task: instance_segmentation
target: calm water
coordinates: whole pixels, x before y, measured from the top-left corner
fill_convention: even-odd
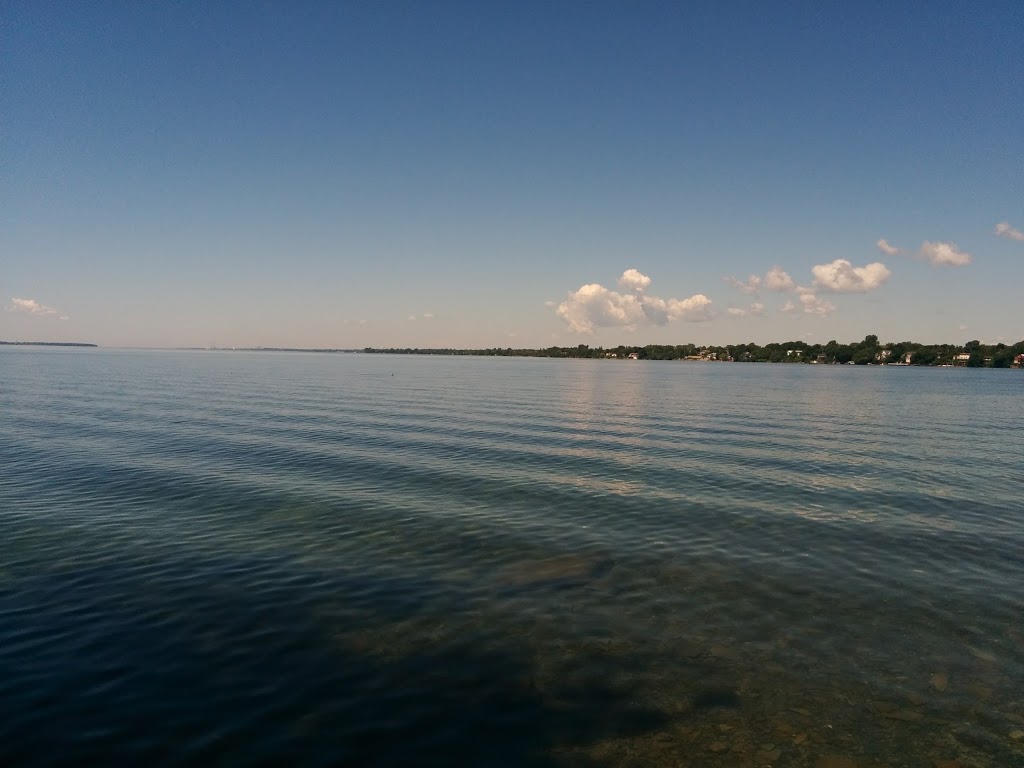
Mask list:
[[[849,766],[1024,765],[1024,371],[246,353],[5,349],[0,350],[0,764],[227,765]]]

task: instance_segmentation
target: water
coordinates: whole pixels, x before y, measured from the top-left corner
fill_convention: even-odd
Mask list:
[[[947,759],[965,766],[1024,765],[1024,376],[1020,371],[247,353],[24,349],[0,349],[0,764],[140,765],[930,766]]]

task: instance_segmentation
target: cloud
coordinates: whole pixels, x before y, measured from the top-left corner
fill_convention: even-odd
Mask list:
[[[731,315],[736,317],[755,316],[762,316],[764,313],[764,304],[759,302],[753,302],[748,307],[744,308],[728,307],[727,312]]]
[[[33,299],[27,299],[12,297],[9,305],[4,308],[8,311],[17,313],[43,317],[50,316],[58,316],[62,320],[66,320],[70,317],[61,313],[57,309],[44,305]]]
[[[855,267],[848,261],[844,259],[837,259],[830,263],[811,267],[814,278],[813,284],[815,288],[837,293],[864,293],[879,287],[887,281],[891,275],[891,271],[883,264],[879,262],[869,264],[863,267]]]
[[[415,321],[417,320],[417,316],[413,314],[410,314],[407,319],[410,321]]]
[[[955,243],[949,242],[935,242],[925,241],[920,248],[919,256],[934,266],[965,266],[971,263],[972,258],[971,254],[959,251]]]
[[[667,300],[643,294],[652,280],[634,269],[625,271],[618,281],[619,286],[632,292],[620,293],[595,283],[583,285],[575,291],[569,292],[565,301],[558,305],[556,313],[568,326],[571,331],[579,333],[592,333],[596,327],[620,327],[631,331],[642,325],[663,325],[674,320],[697,322],[708,320],[713,316],[711,300],[701,293],[684,300],[671,298]]]
[[[772,291],[777,291],[781,292],[793,290],[795,286],[793,279],[780,266],[776,265],[765,275],[764,282],[765,288]]]
[[[800,300],[804,313],[814,315],[820,317],[826,317],[832,314],[836,309],[834,305],[827,301],[819,298],[816,294],[809,292],[805,292],[800,295]]]
[[[955,243],[949,242],[936,242],[924,241],[916,253],[910,251],[910,255],[930,263],[935,266],[965,266],[971,263],[972,258],[971,254],[959,251]],[[1024,233],[1014,229],[1007,222],[1002,222],[995,227],[995,235],[1011,239],[1024,241]],[[876,244],[880,251],[890,256],[909,253],[905,250],[894,246],[884,238],[878,240]]]
[[[803,287],[798,287],[799,297],[799,304],[789,299],[778,311],[785,314],[794,314],[803,313],[821,317],[826,317],[832,314],[836,309],[835,305],[821,298],[811,289]]]
[[[879,250],[886,254],[891,256],[901,253],[901,249],[890,244],[886,239],[883,238],[878,240],[876,244]]]
[[[435,318],[435,314],[431,312],[426,312],[422,314],[423,319],[430,320]]]
[[[995,228],[995,234],[998,236],[1017,241],[1024,241],[1024,232],[1021,231],[1013,227],[1007,222],[999,222]]]
[[[651,278],[641,273],[637,270],[632,268],[625,271],[617,281],[619,286],[624,289],[634,291],[638,293],[642,292],[651,285]]]
[[[724,281],[746,294],[757,295],[762,288],[771,291],[781,292],[790,291],[795,288],[795,283],[789,274],[784,271],[780,266],[776,265],[765,274],[763,278],[757,275],[750,275],[745,282],[730,276],[724,277]]]
[[[745,282],[731,276],[724,277],[723,280],[744,293],[753,295],[758,293],[763,279],[756,275],[750,275]]]

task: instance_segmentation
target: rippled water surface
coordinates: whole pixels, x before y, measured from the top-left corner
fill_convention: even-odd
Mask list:
[[[1024,375],[1021,371],[253,353],[27,349],[0,349],[0,765],[188,765],[801,766],[1024,766]]]

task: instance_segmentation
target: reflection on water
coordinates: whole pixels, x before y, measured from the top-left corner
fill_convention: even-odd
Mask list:
[[[0,350],[0,763],[393,765],[988,766],[1024,764],[1024,524],[1020,502],[1024,378],[1017,372],[579,361],[386,358],[371,356],[27,350]]]

